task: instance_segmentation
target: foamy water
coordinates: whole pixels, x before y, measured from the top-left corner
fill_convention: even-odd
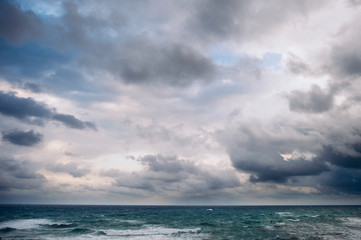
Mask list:
[[[140,240],[151,239],[161,240],[166,239],[270,239],[276,240],[287,239],[361,239],[361,207],[228,207],[221,207],[213,206],[211,212],[209,207],[171,207],[129,206],[0,206],[0,238],[5,239],[136,239]]]
[[[0,223],[0,229],[6,228],[23,229],[32,229],[40,227],[41,225],[48,224],[52,224],[54,223],[50,220],[46,219],[21,219],[17,220],[7,221]]]

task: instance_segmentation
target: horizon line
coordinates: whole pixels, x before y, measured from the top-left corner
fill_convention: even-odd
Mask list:
[[[38,206],[42,205],[47,206],[99,206],[122,206],[135,207],[140,206],[147,207],[184,207],[210,207],[208,206],[217,207],[287,207],[285,206],[293,207],[291,206],[297,207],[308,206],[312,207],[313,206],[319,207],[326,206],[324,207],[331,206],[361,206],[361,202],[360,204],[258,204],[238,204],[240,205],[232,204],[213,204],[215,205],[209,204],[87,204],[81,203],[77,204],[71,203],[0,203],[0,206],[11,205],[33,205]]]

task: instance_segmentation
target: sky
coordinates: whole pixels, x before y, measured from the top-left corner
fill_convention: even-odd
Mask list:
[[[109,204],[203,204],[242,205],[307,204],[361,204],[361,0],[305,0],[299,1],[277,0],[264,1],[238,0],[158,1],[54,0],[0,0],[0,203]]]

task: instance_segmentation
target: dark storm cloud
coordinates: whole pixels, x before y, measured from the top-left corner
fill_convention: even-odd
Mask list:
[[[331,112],[301,120],[282,118],[276,119],[274,123],[266,128],[256,123],[244,122],[232,127],[228,131],[222,132],[220,141],[224,142],[234,167],[241,172],[245,172],[251,174],[249,181],[254,183],[265,182],[283,183],[285,186],[310,187],[324,194],[360,194],[361,160],[360,127],[358,114],[354,115],[348,111],[346,115],[343,109],[336,109]]]
[[[211,59],[207,58],[196,50],[189,46],[182,44],[170,42],[166,42],[156,43],[146,36],[140,36],[129,39],[115,48],[110,49],[109,55],[102,57],[101,60],[104,68],[108,69],[112,73],[120,77],[124,82],[138,84],[156,84],[174,86],[187,86],[195,81],[208,82],[214,78],[217,70]],[[98,60],[93,63],[95,67],[99,62]]]
[[[39,133],[37,133],[32,130],[28,131],[11,130],[9,131],[3,131],[2,134],[2,140],[5,141],[9,142],[16,145],[25,146],[29,146],[27,147],[33,146],[39,143],[43,139],[43,135]]]
[[[327,145],[329,146],[324,146],[323,150],[320,155],[319,158],[323,160],[338,166],[345,168],[357,169],[361,169],[361,143],[355,143],[351,144],[347,144],[347,152],[343,152],[337,151],[333,146]]]
[[[102,175],[114,178],[116,186],[121,187],[141,189],[148,192],[158,193],[169,192],[167,191],[182,193],[190,196],[199,194],[206,195],[210,192],[220,190],[226,188],[234,188],[240,186],[240,182],[234,172],[227,170],[221,170],[214,167],[200,165],[196,165],[191,161],[180,159],[175,156],[149,155],[137,159],[146,167],[142,172],[125,173],[119,172],[116,170],[112,170],[103,172]]]
[[[45,106],[44,104],[37,102],[31,98],[23,98],[17,97],[12,93],[8,93],[0,92],[0,113],[23,120],[30,117],[44,118],[45,119],[50,118],[52,114],[52,110]]]
[[[49,170],[53,172],[58,172],[70,174],[72,176],[78,178],[82,177],[91,172],[90,171],[88,168],[79,167],[76,163],[68,163],[64,164],[60,163],[52,163],[54,164],[50,164],[47,166],[47,170]]]
[[[331,109],[333,105],[333,95],[330,93],[326,93],[320,89],[320,87],[316,85],[313,85],[310,91],[306,92],[301,91],[297,90],[292,91],[288,96],[289,102],[289,107],[291,111],[299,112],[314,113],[321,113],[327,111]]]
[[[322,175],[317,181],[319,184],[319,190],[328,194],[332,193],[341,194],[339,193],[350,194],[361,194],[361,171],[359,170],[338,168],[328,173]]]
[[[361,53],[360,49],[359,49],[361,45],[358,43],[349,42],[347,46],[334,46],[331,57],[331,65],[330,67],[332,72],[335,69],[338,74],[342,77],[348,77],[346,76],[355,77],[360,77],[361,75]]]
[[[294,129],[280,126],[278,130],[280,135],[265,131],[256,124],[250,124],[247,126],[240,126],[237,130],[233,129],[228,132],[222,133],[229,139],[221,139],[221,141],[225,141],[228,148],[228,153],[234,167],[240,171],[250,173],[251,175],[249,180],[252,182],[271,182],[286,183],[289,179],[293,177],[318,175],[329,170],[326,164],[322,161],[316,158],[310,156],[299,154],[286,160],[281,154],[291,154],[296,151],[302,152],[302,148],[309,150],[313,142],[309,142],[308,138],[296,133]]]
[[[314,1],[291,1],[275,0],[264,2],[245,0],[230,0],[225,2],[221,1],[214,0],[210,1],[196,1],[191,11],[192,15],[189,20],[188,27],[191,31],[193,35],[197,36],[201,41],[207,40],[242,39],[249,39],[261,37],[272,31],[275,27],[283,24],[285,19],[289,20],[295,17],[302,17],[306,16],[308,12],[318,7],[323,3]]]
[[[56,113],[56,110],[48,108],[46,105],[36,101],[31,98],[23,98],[15,96],[13,93],[4,93],[0,91],[0,112],[1,114],[9,116],[32,123],[36,123],[36,121],[40,121],[45,120],[45,121],[52,120],[57,121],[62,123],[66,126],[71,128],[80,129],[84,129],[88,128],[96,131],[96,127],[94,123],[81,121],[72,115],[66,114]],[[30,119],[34,117],[37,119]]]
[[[0,37],[4,38],[7,42],[16,42],[16,43],[32,39],[39,37],[42,33],[42,29],[43,25],[42,21],[34,12],[30,11],[23,12],[18,4],[13,2],[11,3],[5,0],[0,0]]]
[[[232,161],[235,168],[241,171],[247,172],[252,174],[249,180],[252,182],[265,182],[269,181],[274,182],[285,183],[290,177],[303,176],[317,175],[328,170],[328,167],[322,162],[317,160],[293,159],[286,161],[280,156],[279,151],[275,145],[273,148],[269,149],[262,148],[261,146],[257,146],[259,152],[253,152],[252,154],[248,154],[248,156],[243,156],[242,153],[231,153],[230,157]]]
[[[0,191],[4,191],[14,189],[23,189],[27,190],[31,189],[31,190],[40,188],[46,181],[44,176],[35,172],[39,169],[35,165],[28,161],[21,161],[9,158],[0,157]]]
[[[96,128],[94,124],[90,122],[84,122],[76,118],[72,115],[64,114],[55,114],[52,119],[59,122],[63,123],[66,126],[70,128],[79,129],[92,128],[90,129],[96,130]]]
[[[234,159],[236,163],[234,166],[239,169],[252,173],[253,173],[250,178],[250,182],[264,182],[268,181],[279,182],[286,182],[287,178],[298,176],[304,176],[317,175],[323,172],[328,170],[325,164],[319,161],[310,161],[302,159],[293,160],[289,161],[284,161],[283,159],[279,159],[278,163],[271,165],[266,164],[268,163],[259,164],[252,162],[255,160],[245,160],[235,158]]]

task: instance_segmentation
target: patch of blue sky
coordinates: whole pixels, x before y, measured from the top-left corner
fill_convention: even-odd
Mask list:
[[[42,16],[43,17],[50,16],[54,16],[58,17],[63,15],[64,14],[64,10],[61,1],[54,0],[50,1],[34,0],[25,0],[27,1],[19,0],[14,0],[14,2],[18,4],[23,11],[32,11],[38,15]]]
[[[206,53],[206,56],[211,58],[212,59],[214,63],[221,65],[233,66],[239,63],[241,58],[245,57],[245,55],[232,53],[230,50],[225,47],[221,45],[216,45],[218,46],[213,47],[207,55]]]
[[[245,93],[246,89],[246,88],[242,82],[229,82],[225,81],[227,82],[214,82],[214,83],[200,89],[196,96],[185,97],[185,100],[194,104],[201,105],[209,105],[210,103],[218,101],[225,98],[231,97],[231,96]]]
[[[266,52],[263,56],[261,60],[260,67],[267,69],[278,70],[282,69],[281,68],[281,65],[282,55],[278,53],[270,52]]]
[[[4,40],[0,39],[0,70],[2,75],[8,77],[24,77],[37,78],[41,77],[43,72],[52,69],[57,68],[61,65],[71,61],[73,56],[68,52],[59,52],[52,48],[42,46],[36,43],[32,42],[28,42],[21,45],[15,45],[7,44]]]

